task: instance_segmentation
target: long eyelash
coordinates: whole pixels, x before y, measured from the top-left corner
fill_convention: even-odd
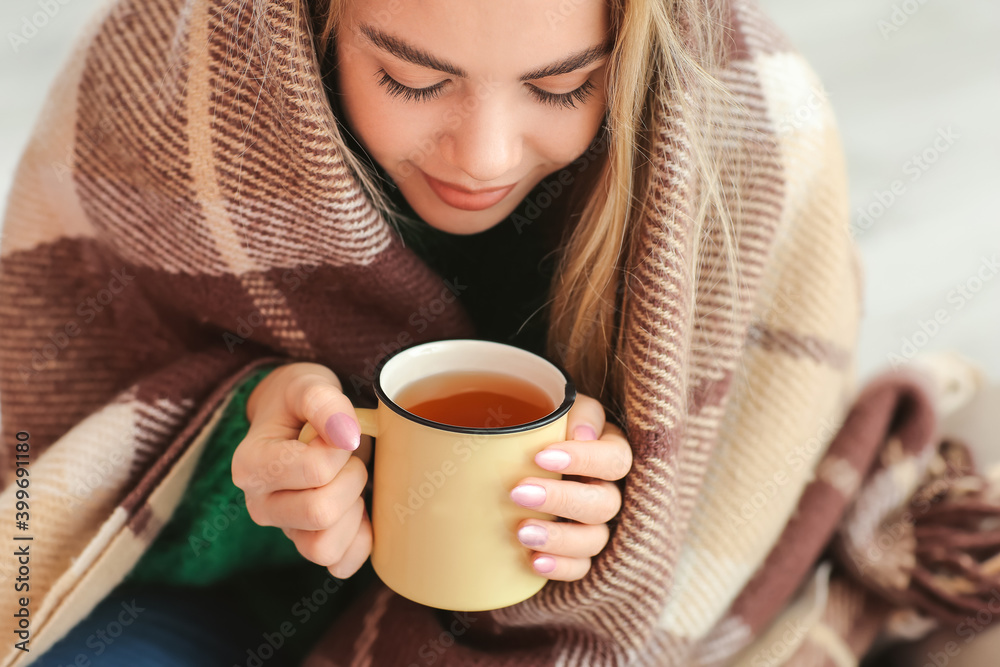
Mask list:
[[[375,74],[381,73],[381,77],[378,83],[386,88],[390,96],[395,97],[400,97],[407,101],[422,101],[435,98],[439,95],[441,90],[447,81],[443,82],[424,88],[415,89],[401,84],[390,77],[381,67]]]
[[[595,86],[589,79],[577,89],[568,93],[560,94],[549,93],[533,86],[529,86],[529,90],[534,97],[541,102],[550,105],[561,108],[576,108],[576,102],[584,103],[593,93]]]
[[[589,79],[577,89],[568,93],[558,94],[550,93],[529,85],[529,91],[536,100],[545,104],[559,108],[576,108],[577,102],[584,103],[592,96],[595,86]],[[387,89],[388,94],[392,97],[399,97],[407,101],[423,101],[435,98],[439,95],[447,81],[424,88],[417,89],[405,86],[391,78],[381,67],[375,74],[382,74],[378,83]]]

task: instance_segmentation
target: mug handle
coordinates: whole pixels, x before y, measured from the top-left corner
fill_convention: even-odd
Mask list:
[[[356,408],[355,411],[357,415],[362,434],[377,438],[377,418],[376,420],[377,409]],[[311,424],[307,422],[301,430],[297,440],[308,443],[318,436],[317,432]]]

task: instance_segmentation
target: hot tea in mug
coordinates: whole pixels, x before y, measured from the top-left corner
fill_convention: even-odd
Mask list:
[[[396,402],[410,413],[436,422],[455,426],[478,427],[517,426],[543,418],[556,408],[556,404],[545,391],[531,382],[506,373],[462,371],[436,374],[416,381],[405,387],[398,394]]]

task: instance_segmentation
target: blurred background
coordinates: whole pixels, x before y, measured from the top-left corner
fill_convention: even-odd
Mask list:
[[[974,360],[996,383],[1000,379],[1000,105],[1000,3],[995,0],[760,0],[766,10],[812,63],[836,112],[850,169],[852,222],[866,268],[865,311],[859,349],[860,378],[923,350],[951,349]],[[2,0],[0,16],[0,206],[5,205],[16,163],[49,87],[87,17],[99,3],[94,0]],[[56,9],[33,33],[29,26],[44,5]]]
[[[863,376],[917,351],[951,349],[977,362],[995,383],[1000,381],[1000,123],[1000,4],[994,0],[760,0],[761,4],[816,69],[837,117],[848,162],[853,230],[865,264],[865,315],[860,336],[859,369]]]

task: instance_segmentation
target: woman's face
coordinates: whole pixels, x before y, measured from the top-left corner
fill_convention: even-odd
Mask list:
[[[484,231],[504,219],[545,176],[566,166],[585,151],[597,133],[606,107],[606,66],[610,50],[609,19],[605,0],[347,0],[345,15],[337,31],[337,88],[348,128],[373,159],[391,176],[414,211],[431,226],[457,235]]]

